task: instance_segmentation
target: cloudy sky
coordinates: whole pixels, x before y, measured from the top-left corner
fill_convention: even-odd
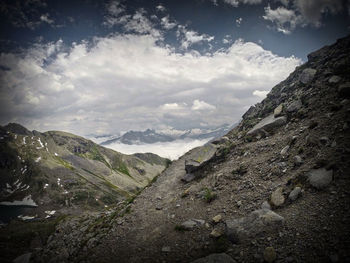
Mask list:
[[[271,88],[285,78],[300,64],[306,61],[307,54],[350,33],[350,2],[341,0],[137,0],[97,1],[90,0],[58,1],[30,0],[2,0],[0,4],[0,125],[16,121],[31,129],[45,130],[63,130],[82,135],[91,134],[107,134],[126,130],[206,128],[236,122],[249,107],[262,99]]]

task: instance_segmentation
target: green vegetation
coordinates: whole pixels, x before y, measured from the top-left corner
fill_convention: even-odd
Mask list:
[[[56,157],[56,161],[57,159],[59,163],[66,168],[72,170],[74,170],[74,168],[71,164],[64,160],[60,157],[56,156],[55,159]]]
[[[113,160],[112,165],[113,169],[131,177],[130,173],[126,164],[122,159],[121,156],[117,155],[116,156]]]
[[[206,187],[206,188],[203,189],[204,193],[203,197],[207,203],[209,203],[216,199],[217,196],[216,193],[215,193],[210,189]]]
[[[172,163],[173,162],[169,159],[165,159],[165,165],[167,169]]]

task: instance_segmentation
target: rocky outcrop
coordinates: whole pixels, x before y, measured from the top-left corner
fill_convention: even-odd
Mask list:
[[[275,129],[285,124],[286,124],[286,117],[279,117],[275,118],[273,114],[270,115],[263,119],[250,130],[247,133],[247,135],[253,135],[251,136],[257,135],[260,133],[266,134],[264,133],[268,132],[272,132]]]

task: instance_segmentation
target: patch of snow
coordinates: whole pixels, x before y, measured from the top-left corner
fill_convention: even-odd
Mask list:
[[[50,184],[45,184],[44,187],[45,190],[49,185]]]
[[[25,168],[22,172],[23,175],[27,170],[27,168]]]
[[[24,196],[23,200],[17,200],[10,202],[11,201],[6,201],[0,202],[0,205],[13,206],[28,206],[37,207],[38,205],[32,200],[31,195],[29,195],[25,197]]]
[[[55,152],[54,155],[57,156],[59,155]]]
[[[40,155],[35,161],[37,164],[41,159]]]
[[[23,139],[23,144],[26,145],[26,137],[28,136],[24,136]]]
[[[6,187],[9,188],[11,188],[11,186],[7,183],[6,182]]]
[[[27,190],[31,187],[29,185],[25,186],[23,186],[24,188],[20,190],[23,191]]]
[[[20,156],[17,156],[19,160],[22,160]]]
[[[14,139],[17,139],[17,134],[15,134]]]
[[[68,194],[69,193],[66,189],[63,193],[64,194]]]
[[[24,220],[22,221],[31,220],[35,218],[35,216],[25,216],[19,215],[18,218]]]
[[[5,138],[1,136],[0,139],[1,140],[3,140]]]
[[[49,218],[55,214],[57,212],[54,210],[50,211],[45,211],[46,215],[47,214],[45,218]]]

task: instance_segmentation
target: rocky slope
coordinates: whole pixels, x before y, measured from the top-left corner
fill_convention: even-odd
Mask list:
[[[56,231],[45,244],[34,246],[27,252],[35,252],[29,257],[34,262],[231,262],[349,262],[350,184],[349,170],[350,140],[349,126],[350,122],[350,36],[309,55],[309,61],[296,69],[286,80],[275,86],[265,100],[251,108],[243,117],[243,121],[225,136],[211,144],[192,150],[173,163],[157,179],[154,183],[141,192],[139,196],[126,205],[122,205],[111,213],[67,219],[56,227]]]

